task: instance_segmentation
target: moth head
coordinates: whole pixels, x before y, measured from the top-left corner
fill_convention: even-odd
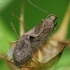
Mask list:
[[[58,18],[57,17],[56,15],[52,15],[51,14],[50,19],[52,19],[52,21],[54,21]]]
[[[54,15],[50,15],[50,17],[45,19],[43,22],[44,22],[46,27],[49,28],[53,28],[57,25],[55,24],[56,22],[57,17]]]

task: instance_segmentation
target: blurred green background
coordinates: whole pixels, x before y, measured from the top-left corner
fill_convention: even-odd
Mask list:
[[[19,28],[19,20],[12,16],[11,13],[13,12],[19,17],[20,17],[21,9],[21,4],[23,4],[24,14],[24,22],[28,29],[28,30],[26,28],[25,31],[26,31],[30,30],[32,28],[41,22],[41,20],[47,17],[49,15],[47,14],[31,5],[27,0],[0,0],[0,54],[3,55],[1,54],[6,54],[11,46],[10,47],[10,42],[13,41],[17,40],[18,39],[14,32],[12,28],[11,23],[12,22],[18,34],[19,35],[20,35]],[[61,24],[63,18],[65,14],[69,4],[69,0],[29,0],[32,2],[36,5],[47,11],[52,14],[54,14],[58,16],[59,23],[56,30],[57,32],[57,30]],[[66,48],[60,60],[55,69],[56,70],[70,70],[70,49],[68,48]],[[10,69],[7,65],[4,69],[3,66],[5,65],[4,61],[0,60],[0,70],[10,70]],[[67,37],[69,40],[70,36],[70,20],[69,22],[68,31]],[[69,65],[69,69],[66,69],[65,68],[63,67],[67,66]],[[62,69],[57,69],[59,68],[64,68],[65,69]]]

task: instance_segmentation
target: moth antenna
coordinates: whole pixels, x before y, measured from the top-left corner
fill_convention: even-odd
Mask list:
[[[16,16],[12,11],[12,16],[13,16],[18,19],[22,24],[24,22],[18,18],[20,17]],[[28,30],[27,26],[24,24],[25,28]]]
[[[40,10],[41,10],[46,13],[49,14],[51,13],[49,13],[45,10],[39,7],[34,4],[29,0],[27,0],[29,3]]]
[[[17,17],[19,16],[16,16],[12,11],[12,16],[13,16],[23,23],[24,22]]]
[[[11,26],[12,26],[15,33],[19,40],[19,37],[14,26],[12,22],[11,21]]]

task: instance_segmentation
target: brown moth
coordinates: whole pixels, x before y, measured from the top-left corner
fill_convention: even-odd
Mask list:
[[[55,25],[54,22],[56,21],[57,17],[53,14],[48,17],[50,18],[45,18],[40,24],[34,27],[34,28],[27,32],[19,38],[18,42],[17,43],[11,50],[12,50],[12,54],[13,60],[15,65],[19,67],[26,63],[27,62],[32,58],[34,54],[46,41],[48,37],[54,29],[57,23]],[[38,7],[38,8],[42,10],[42,9]]]
[[[54,67],[59,60],[62,54],[64,49],[67,45],[68,43],[62,41],[58,41],[54,39],[52,39],[52,38],[47,41],[49,42],[46,42],[46,41],[48,37],[54,29],[56,25],[56,24],[53,23],[56,21],[57,17],[54,15],[50,15],[50,17],[43,20],[40,24],[36,26],[32,29],[20,37],[20,39],[18,40],[16,45],[12,48],[11,49],[9,53],[10,54],[12,55],[14,63],[13,64],[11,62],[4,58],[4,59],[10,63],[11,63],[13,66],[15,64],[15,65],[21,69],[22,70],[42,70],[46,69],[46,70],[48,69],[49,70]],[[44,55],[42,56],[43,58],[42,62],[37,60],[38,61],[34,60],[34,56],[36,58],[34,55],[37,50],[37,52],[39,51]],[[51,51],[52,50],[51,54],[53,55],[51,55],[46,51]],[[50,45],[52,48],[53,49],[48,49],[49,47]],[[53,50],[59,51],[57,52],[55,52],[54,54]],[[42,9],[34,5],[36,7],[42,10]],[[47,60],[48,61],[45,61],[45,57]],[[28,1],[32,4],[29,0]],[[43,11],[45,12],[44,9]],[[48,55],[50,56],[45,56]],[[49,59],[47,58],[50,57]]]
[[[54,29],[56,25],[54,23],[57,18],[55,15],[51,15],[50,18],[47,18],[40,23],[40,24],[29,31],[25,33],[25,34],[21,36],[17,43],[13,48],[14,48],[13,53],[13,57],[14,63],[16,66],[20,66],[24,64],[30,59],[31,59],[33,55],[45,42],[47,38]]]

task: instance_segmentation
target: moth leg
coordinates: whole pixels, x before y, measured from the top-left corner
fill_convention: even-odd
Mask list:
[[[9,43],[11,45],[9,46],[13,46],[11,47],[15,46],[18,41],[18,40],[14,41],[13,41]]]
[[[12,62],[13,60],[14,59],[10,59],[9,62]]]
[[[15,44],[19,41],[17,39],[16,41],[12,41],[11,44]]]
[[[17,39],[16,41],[12,41],[12,42],[17,43],[18,41]]]

